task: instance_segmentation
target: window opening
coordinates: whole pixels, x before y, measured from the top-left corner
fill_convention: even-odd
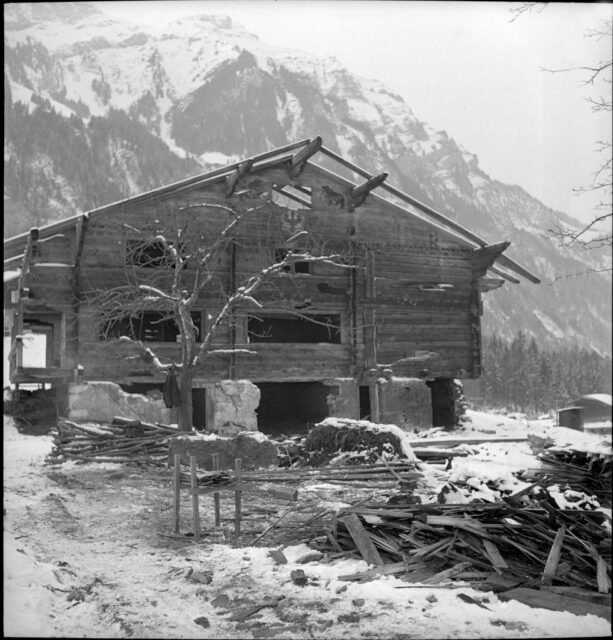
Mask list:
[[[311,272],[310,268],[312,264],[308,261],[297,261],[291,264],[284,265],[283,270],[288,273],[303,274],[310,274]],[[274,259],[275,263],[280,263],[292,252],[285,248],[276,248]]]
[[[100,339],[105,340],[127,336],[135,340],[146,342],[176,342],[179,330],[175,320],[159,312],[145,312],[140,315],[132,317],[125,316],[102,325]],[[192,312],[191,317],[196,329],[196,340],[201,340],[201,312]]]
[[[149,268],[153,268],[166,267],[175,268],[175,264],[171,253],[161,241],[145,241],[132,239],[128,239],[127,243],[126,262],[134,266]],[[185,249],[182,243],[180,250]]]
[[[270,316],[258,317],[252,316],[248,318],[248,334],[249,342],[260,343],[329,343],[340,344],[340,315],[313,315],[303,316]]]

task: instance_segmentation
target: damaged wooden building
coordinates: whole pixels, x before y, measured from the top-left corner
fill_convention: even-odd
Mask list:
[[[265,433],[305,431],[307,426],[330,415],[415,426],[447,425],[455,421],[454,379],[476,378],[481,374],[481,295],[507,282],[539,282],[538,278],[504,254],[509,242],[492,244],[385,182],[388,174],[372,175],[322,145],[319,137],[298,142],[5,240],[5,335],[10,334],[10,382],[17,386],[31,383],[53,385],[61,396],[77,381],[111,381],[136,394],[161,387],[165,377],[142,359],[128,354],[116,334],[105,330],[93,293],[122,283],[127,270],[156,270],[155,259],[140,265],[132,249],[163,217],[167,222],[176,210],[193,206],[192,221],[213,238],[228,220],[227,208],[253,212],[215,267],[228,292],[246,277],[306,243],[311,251],[324,248],[340,256],[337,262],[296,262],[263,285],[257,297],[263,308],[244,303],[215,334],[214,343],[228,351],[207,359],[197,374],[193,386],[194,423],[199,429],[210,426],[212,387],[222,379],[251,380],[259,389],[258,428]],[[153,307],[132,318],[125,328],[169,357],[178,350],[176,325]],[[196,324],[204,333],[220,289],[204,288],[193,311]],[[36,337],[44,348],[40,362],[24,359],[24,337]],[[145,249],[150,257],[161,248],[152,240]],[[203,203],[224,205],[197,209]]]

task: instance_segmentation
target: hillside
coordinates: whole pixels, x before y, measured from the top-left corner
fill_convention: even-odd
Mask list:
[[[549,209],[518,186],[501,183],[480,170],[478,159],[447,134],[419,120],[402,98],[377,81],[358,78],[337,60],[268,46],[227,17],[200,15],[153,27],[113,21],[86,3],[5,4],[5,236],[61,218],[299,139],[321,134],[325,145],[373,173],[389,172],[388,181],[491,241],[511,240],[509,255],[542,277],[543,285],[506,285],[485,297],[484,329],[510,338],[521,327],[545,346],[573,341],[602,352],[611,353],[611,274],[593,273],[611,265],[610,255],[561,248],[546,235],[554,219],[573,224],[565,214]]]

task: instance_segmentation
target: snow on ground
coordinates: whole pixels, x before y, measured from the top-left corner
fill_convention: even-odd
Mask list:
[[[611,625],[602,618],[534,609],[517,602],[501,602],[492,592],[480,592],[457,583],[453,587],[412,585],[390,576],[364,583],[343,581],[339,577],[367,569],[365,561],[351,559],[298,563],[311,550],[303,543],[283,548],[288,564],[277,564],[266,546],[240,546],[232,541],[233,500],[222,492],[222,530],[213,527],[210,496],[201,496],[204,539],[196,545],[189,537],[173,535],[171,472],[164,469],[144,469],[118,464],[99,464],[42,466],[51,445],[49,436],[22,436],[5,417],[4,436],[4,543],[5,635],[15,636],[143,638],[398,638],[510,638],[607,636]],[[478,429],[495,430],[496,434],[514,436],[519,432],[550,433],[552,424],[526,424],[522,419],[472,412],[467,434],[478,435]],[[491,444],[463,460],[467,468],[476,463],[480,472],[494,476],[505,455],[516,465],[527,461],[528,452],[511,443],[501,448]],[[343,487],[311,481],[305,488],[305,500],[319,494],[326,506],[344,505]],[[241,622],[228,619],[233,611],[271,598],[280,601]],[[189,530],[190,497],[185,489],[182,496],[182,534]],[[244,510],[257,514],[257,502],[252,494],[244,494]],[[303,569],[308,583],[300,587],[291,580],[291,571]],[[484,607],[459,599],[459,594],[469,595]],[[443,478],[449,475],[432,469],[427,472]],[[262,530],[268,522],[258,522],[254,530]],[[249,545],[253,535],[239,542]]]

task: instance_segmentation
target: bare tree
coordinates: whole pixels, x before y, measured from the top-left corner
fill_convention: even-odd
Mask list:
[[[566,246],[574,245],[589,249],[613,246],[613,178],[612,171],[613,149],[611,139],[598,139],[596,143],[596,151],[603,156],[599,167],[592,177],[591,184],[574,188],[577,194],[591,192],[599,194],[599,201],[595,208],[593,217],[586,223],[577,227],[561,224],[556,225],[548,232]],[[610,57],[594,64],[560,69],[544,69],[545,72],[556,73],[581,72],[584,76],[583,84],[595,87],[600,86],[602,93],[587,98],[593,112],[611,112],[613,108],[613,99],[611,91],[613,61]],[[613,42],[613,23],[606,19],[599,28],[586,30],[585,37],[597,40],[605,39]],[[539,2],[523,2],[510,10],[514,15],[511,21],[528,12],[544,10],[547,3]]]
[[[139,358],[155,369],[174,376],[177,383],[179,429],[191,432],[193,411],[191,390],[197,372],[207,358],[221,354],[255,354],[253,349],[214,346],[214,338],[222,326],[231,326],[236,308],[264,309],[257,297],[265,281],[274,288],[275,277],[291,277],[294,264],[321,262],[347,268],[339,253],[326,252],[326,243],[315,239],[306,230],[283,240],[283,251],[274,251],[275,241],[263,235],[258,248],[260,255],[254,262],[252,272],[238,281],[228,275],[228,254],[245,240],[240,227],[259,215],[264,229],[267,204],[239,212],[232,207],[212,202],[176,206],[149,226],[122,224],[139,240],[126,241],[127,264],[120,282],[114,282],[111,286],[90,291],[87,301],[98,310],[102,329],[107,339],[116,339],[126,347],[126,358]],[[147,312],[156,314],[153,323],[168,326],[169,321],[176,326],[176,356],[157,353],[155,344],[147,343],[135,328]],[[203,295],[208,301],[205,326],[200,326],[192,311],[202,306]],[[218,225],[211,224],[211,214],[216,214]],[[248,244],[253,247],[253,237],[249,237]],[[220,214],[224,224],[219,225]]]

